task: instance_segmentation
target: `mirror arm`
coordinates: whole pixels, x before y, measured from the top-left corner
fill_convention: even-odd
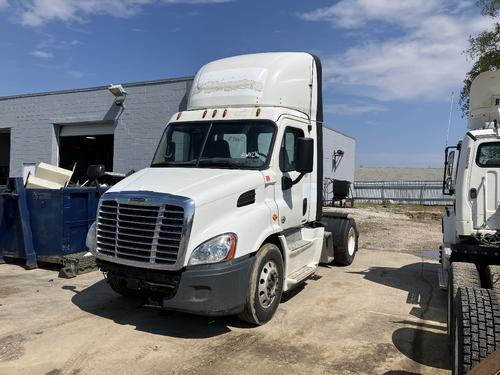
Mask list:
[[[296,179],[292,181],[290,177],[284,176],[282,178],[282,190],[286,190],[290,189],[299,182],[300,182],[306,173],[300,173],[300,174]]]
[[[306,173],[300,173],[300,175],[292,182],[292,186],[295,185],[300,182],[303,177],[304,177]]]

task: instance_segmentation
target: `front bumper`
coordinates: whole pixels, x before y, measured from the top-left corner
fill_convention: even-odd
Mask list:
[[[208,265],[202,265],[186,268],[182,271],[174,272],[143,269],[97,260],[98,266],[105,272],[111,272],[114,276],[124,279],[128,288],[144,291],[148,295],[157,300],[161,307],[166,309],[212,316],[236,314],[243,311],[249,287],[251,269],[254,259],[253,257],[245,257],[226,262]]]
[[[206,265],[187,268],[182,274],[176,293],[172,298],[165,298],[162,302],[162,306],[167,309],[182,311],[203,315],[226,315],[235,314],[243,311],[249,287],[250,273],[254,258],[247,257],[243,259],[237,259],[232,261],[210,265]]]

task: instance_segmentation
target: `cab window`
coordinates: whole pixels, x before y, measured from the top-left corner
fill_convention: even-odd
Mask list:
[[[280,152],[280,168],[282,172],[286,172],[295,171],[295,163],[296,149],[297,139],[300,137],[304,137],[304,133],[301,129],[289,127],[288,126],[285,130],[282,141]]]
[[[500,167],[500,142],[495,142],[491,143],[484,143],[479,145],[476,158],[476,162],[478,166],[487,168],[490,167]]]

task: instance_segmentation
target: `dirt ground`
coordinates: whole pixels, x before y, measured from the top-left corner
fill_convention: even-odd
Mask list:
[[[440,220],[432,212],[420,213],[421,208],[409,208],[410,215],[406,215],[397,207],[364,207],[350,210],[358,222],[361,234],[360,251],[351,267],[323,267],[300,288],[284,296],[275,318],[264,326],[255,328],[241,323],[236,317],[210,318],[158,310],[118,296],[106,284],[99,272],[93,272],[68,280],[57,278],[57,270],[39,269],[28,271],[15,264],[0,265],[0,374],[240,374],[448,374],[448,347],[446,329],[446,293],[439,290],[437,276],[438,264],[426,250],[436,250],[440,240]]]
[[[422,251],[435,250],[442,241],[441,222],[442,207],[430,206],[398,205],[390,205],[386,207],[379,205],[360,205],[357,207],[348,209],[349,213],[357,222],[360,235],[360,247],[367,250],[376,250],[418,253]]]

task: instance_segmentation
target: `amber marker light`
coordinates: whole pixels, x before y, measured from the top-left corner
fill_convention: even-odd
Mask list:
[[[235,254],[236,244],[237,240],[235,235],[231,235],[232,239],[231,243],[231,247],[230,248],[228,254],[226,258],[226,260],[231,260],[233,259]]]

